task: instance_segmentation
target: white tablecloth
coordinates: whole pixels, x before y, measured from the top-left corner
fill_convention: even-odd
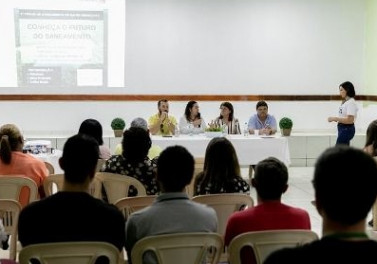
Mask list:
[[[51,153],[31,154],[35,157],[45,162],[48,162],[53,165],[55,172],[55,174],[60,174],[64,173],[59,164],[59,159],[62,155],[62,151],[60,150],[54,150],[54,153]]]
[[[253,165],[268,157],[273,157],[277,158],[289,166],[291,162],[288,142],[287,138],[276,135],[271,137],[260,137],[249,135],[251,136],[246,137],[242,135],[227,135],[227,139],[231,141],[236,150],[240,165]],[[152,136],[153,143],[159,146],[163,149],[169,146],[176,145],[180,145],[186,147],[194,157],[204,157],[206,148],[211,138],[207,138],[203,133],[199,135],[181,135],[178,137],[172,137]]]

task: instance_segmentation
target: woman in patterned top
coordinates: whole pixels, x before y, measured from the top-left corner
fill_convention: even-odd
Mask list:
[[[248,184],[240,175],[240,168],[236,152],[231,142],[224,137],[216,137],[210,141],[206,149],[203,172],[198,174],[195,180],[195,188],[194,195],[212,194],[221,193],[249,193],[250,189]]]
[[[150,160],[147,155],[150,147],[151,147],[151,140],[149,134],[149,132],[142,128],[138,127],[132,127],[125,131],[123,135],[122,146],[123,150],[122,155],[115,155],[107,160],[102,171],[126,175],[137,179],[145,186],[147,195],[156,195],[159,191],[156,179],[156,165],[155,161]],[[137,196],[137,190],[131,185],[128,196]]]

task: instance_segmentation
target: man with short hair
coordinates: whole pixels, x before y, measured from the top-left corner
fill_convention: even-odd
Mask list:
[[[149,124],[149,130],[152,135],[170,135],[174,134],[175,128],[177,124],[177,122],[174,116],[172,116],[168,115],[169,109],[169,104],[168,100],[164,99],[158,101],[158,113],[150,117],[148,122]]]
[[[97,162],[99,155],[99,149],[98,142],[92,137],[83,134],[79,134],[69,138],[64,146],[63,154],[59,161],[61,167],[64,171],[64,181],[63,190],[42,200],[32,203],[23,209],[19,217],[18,229],[19,239],[23,247],[34,244],[56,242],[87,241],[98,241],[111,243],[121,251],[125,243],[125,233],[124,218],[122,214],[115,206],[107,204],[100,200],[93,197],[89,194],[89,186],[94,177]]]
[[[338,146],[327,149],[318,159],[315,168],[313,182],[315,194],[315,203],[317,210],[322,217],[322,239],[296,248],[283,249],[271,254],[266,260],[264,264],[287,263],[293,264],[304,263],[308,264],[321,263],[340,263],[344,264],[365,263],[375,263],[375,254],[377,251],[377,242],[368,238],[366,232],[366,218],[372,207],[376,199],[377,193],[377,167],[375,162],[371,156],[361,150],[345,146]]]
[[[175,233],[196,232],[216,232],[217,228],[217,219],[216,212],[211,208],[205,205],[193,202],[189,198],[185,191],[185,187],[190,183],[193,176],[194,168],[194,158],[183,146],[172,146],[165,149],[158,158],[157,167],[157,180],[160,185],[161,193],[152,205],[131,215],[126,224],[126,248],[129,262],[131,258],[131,252],[136,242],[145,237],[154,235]],[[145,263],[155,263],[153,257],[151,262],[146,261]]]
[[[269,114],[268,113],[268,106],[266,102],[262,100],[263,101],[259,101],[256,105],[256,109],[257,113],[252,116],[249,120],[248,125],[249,133],[251,134],[255,134],[255,130],[259,130],[259,134],[262,135],[271,135],[276,133],[277,129],[277,123],[275,117]]]
[[[225,235],[225,245],[228,246],[233,238],[244,233],[254,231],[286,229],[303,229],[310,230],[311,226],[309,214],[305,210],[284,204],[281,201],[282,194],[288,189],[288,170],[284,163],[275,158],[271,157],[263,160],[258,163],[255,170],[255,175],[252,180],[252,184],[256,190],[258,202],[257,206],[232,214],[228,220]],[[255,263],[255,258],[252,251],[242,254],[243,263]]]

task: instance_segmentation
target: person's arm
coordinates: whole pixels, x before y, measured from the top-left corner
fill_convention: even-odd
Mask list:
[[[175,133],[175,127],[177,124],[177,123],[176,119],[172,116],[167,116],[168,118],[168,122],[167,126],[168,124],[169,134],[170,134],[174,135]]]
[[[181,134],[188,134],[189,132],[188,126],[189,124],[185,116],[184,116],[180,118],[179,125],[179,130]]]
[[[248,129],[250,134],[255,134],[256,127],[255,126],[255,117],[253,114],[252,118],[251,116],[248,122]]]
[[[348,115],[345,117],[330,117],[328,118],[328,122],[337,122],[343,124],[353,124],[354,122],[354,116],[352,115]]]
[[[167,117],[167,113],[163,112],[163,114],[162,112],[159,118],[158,115],[155,115],[149,118],[149,130],[152,135],[156,135],[159,132],[161,124],[162,124],[163,120]]]

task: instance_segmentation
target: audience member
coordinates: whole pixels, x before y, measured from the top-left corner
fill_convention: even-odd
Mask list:
[[[295,248],[283,249],[271,254],[266,260],[264,264],[272,264],[277,263],[281,264],[288,263],[292,264],[301,263],[340,263],[344,264],[353,263],[372,263],[377,249],[377,242],[368,238],[366,231],[366,218],[377,196],[377,167],[375,162],[371,156],[361,150],[356,149],[345,146],[337,146],[327,149],[319,158],[315,166],[314,177],[313,182],[315,194],[315,202],[317,210],[322,217],[322,230],[323,236],[320,240]]]
[[[24,140],[18,127],[13,124],[6,124],[0,127],[0,177],[3,175],[23,175],[35,181],[39,189],[39,194],[42,199],[45,195],[43,189],[43,182],[48,174],[48,172],[44,162],[32,156],[32,155],[23,153]],[[29,190],[24,188],[21,192],[19,201],[23,207],[28,204],[29,196]]]
[[[255,134],[255,130],[259,130],[259,134],[264,135],[271,135],[276,133],[277,129],[277,124],[276,120],[274,116],[269,114],[268,111],[268,106],[266,102],[264,101],[259,101],[256,105],[256,109],[257,113],[255,114],[249,119],[248,124],[249,133],[251,134]]]
[[[147,121],[144,119],[139,117],[134,119],[133,119],[130,125],[130,127],[139,127],[144,129],[149,132]],[[158,157],[162,150],[159,146],[152,143],[147,156],[151,159]],[[121,143],[117,145],[114,154],[117,155],[121,155],[123,152],[122,144]]]
[[[217,126],[224,127],[226,127],[225,128],[224,132],[228,134],[241,134],[241,132],[240,125],[238,119],[234,117],[234,110],[233,105],[229,102],[223,102],[220,106],[220,116],[216,118],[214,122]]]
[[[377,120],[373,120],[369,125],[366,132],[366,140],[364,148],[364,151],[369,154],[377,161]],[[373,226],[373,219],[368,222],[368,225]]]
[[[284,163],[275,158],[271,157],[260,161],[256,167],[254,177],[252,183],[256,190],[257,195],[258,205],[254,207],[233,214],[228,220],[225,236],[225,245],[228,246],[233,238],[243,233],[254,231],[286,229],[304,229],[311,230],[311,225],[309,215],[305,210],[293,207],[282,203],[281,198],[288,188],[288,170]],[[255,258],[252,251],[242,250],[242,263],[255,263]]]
[[[195,186],[194,195],[225,193],[249,193],[250,187],[246,181],[241,178],[240,167],[235,149],[230,141],[224,137],[216,137],[210,141],[206,149],[203,172],[199,173],[196,177],[194,185]]]
[[[189,133],[195,134],[204,133],[206,126],[205,122],[201,115],[199,111],[199,106],[197,102],[195,101],[189,101],[186,106],[184,116],[180,117],[179,128],[181,134],[191,134]]]
[[[81,124],[79,129],[79,133],[86,134],[96,139],[99,145],[100,153],[99,159],[107,159],[111,157],[111,153],[109,148],[105,145],[104,146],[103,137],[103,131],[102,126],[97,120],[93,119],[85,119]]]
[[[176,120],[174,116],[168,115],[169,109],[169,104],[168,100],[164,99],[159,101],[158,102],[158,113],[157,113],[149,118],[149,129],[151,134],[154,135],[171,135],[175,133],[175,127],[177,124]]]
[[[193,176],[194,166],[194,159],[190,153],[183,147],[179,146],[172,146],[165,149],[159,157],[157,165],[157,179],[160,185],[162,193],[157,197],[155,202],[151,206],[132,214],[129,218],[126,224],[126,248],[128,255],[128,261],[130,261],[131,251],[136,242],[141,239],[148,236],[163,234],[189,232],[216,232],[217,228],[217,217],[215,211],[211,208],[201,204],[193,202],[190,200],[185,191],[185,186],[189,184]],[[157,262],[153,259],[144,263],[155,263]]]
[[[93,197],[89,194],[89,186],[94,177],[97,162],[99,155],[99,149],[98,142],[91,137],[83,134],[79,134],[69,138],[65,144],[63,150],[63,154],[59,161],[61,167],[64,171],[64,181],[63,190],[44,199],[33,203],[24,208],[21,213],[19,218],[18,229],[19,239],[23,247],[34,244],[57,242],[86,241],[99,241],[111,243],[121,251],[125,244],[125,229],[124,218],[122,214],[115,206],[107,204],[100,200]]]
[[[355,99],[354,100],[355,94],[355,90],[353,84],[348,81],[343,83],[339,87],[339,92],[342,100],[341,104],[339,108],[339,112],[337,117],[332,116],[328,117],[328,122],[338,122],[337,128],[338,130],[338,135],[336,145],[341,144],[350,145],[350,141],[351,141],[355,134],[355,128],[354,124],[357,114],[358,108]]]
[[[139,127],[132,127],[129,129],[124,131],[123,136],[122,145],[123,151],[122,155],[115,155],[108,159],[102,168],[101,171],[120,174],[132,177],[140,181],[146,188],[147,195],[156,195],[159,191],[155,175],[156,164],[148,158],[147,154],[151,146],[151,140],[148,131]],[[137,190],[132,185],[129,189],[128,196],[137,196]]]

